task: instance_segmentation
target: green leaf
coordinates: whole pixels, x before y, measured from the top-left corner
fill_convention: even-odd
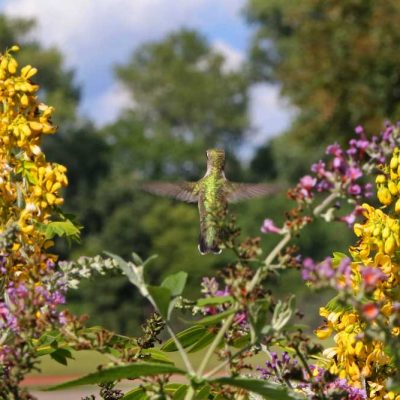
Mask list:
[[[45,234],[46,239],[52,239],[56,236],[63,237],[67,237],[75,241],[79,241],[80,233],[80,227],[74,224],[71,220],[68,219],[63,221],[56,221],[45,224],[37,223],[36,226],[39,231]]]
[[[73,359],[73,357],[70,351],[64,348],[57,348],[50,353],[50,357],[57,362],[61,364],[66,366],[68,364],[67,360],[69,359]]]
[[[193,353],[198,351],[202,349],[212,342],[215,337],[215,333],[207,331],[206,331],[202,337],[190,348],[189,353]]]
[[[152,362],[153,361],[155,362],[172,364],[174,363],[166,356],[164,352],[158,349],[153,349],[146,349],[142,351],[143,353],[144,354],[149,356]]]
[[[98,384],[107,382],[111,382],[123,379],[133,379],[148,376],[153,376],[161,374],[177,374],[184,375],[186,372],[172,365],[167,364],[155,363],[138,362],[131,364],[105,369],[92,373],[80,378],[47,388],[49,391],[69,388],[84,385]]]
[[[333,252],[332,264],[335,266],[338,266],[342,260],[343,258],[347,258],[349,257],[345,254],[340,252]]]
[[[235,310],[231,309],[228,310],[214,315],[213,315],[205,317],[202,319],[198,321],[196,321],[196,324],[205,325],[215,325],[222,320],[229,316],[235,312]]]
[[[216,296],[214,297],[210,297],[204,298],[197,300],[197,306],[202,307],[209,305],[218,305],[226,303],[232,303],[234,299],[233,298],[232,296]]]
[[[183,384],[179,386],[173,395],[173,400],[184,400],[187,390],[188,390],[188,386]]]
[[[164,287],[156,286],[148,286],[147,288],[149,293],[162,317],[167,320],[169,316],[168,314],[169,308],[169,304],[171,300],[171,293],[169,289]]]
[[[236,387],[241,388],[260,395],[265,399],[278,400],[289,400],[294,399],[287,392],[287,390],[281,386],[275,385],[262,380],[257,379],[235,378],[223,377],[225,378],[219,378],[211,381],[212,383],[216,383],[222,385],[227,385]]]
[[[204,387],[199,390],[196,394],[196,400],[205,400],[209,398],[209,396],[211,389],[209,385],[205,385]]]
[[[135,270],[133,270],[125,260],[121,257],[112,253],[105,251],[103,253],[112,258],[117,262],[119,267],[122,271],[127,277],[131,283],[137,287],[139,287],[139,284],[140,280]]]
[[[142,265],[144,266],[142,267],[145,267],[150,263],[157,258],[159,257],[157,256],[159,255],[156,254],[152,255],[144,261]]]
[[[166,277],[160,286],[169,289],[170,292],[173,297],[181,295],[183,291],[186,284],[188,274],[185,272],[181,271],[177,273]]]
[[[190,346],[199,340],[203,336],[206,331],[206,327],[199,325],[194,325],[185,330],[180,332],[176,335],[183,347],[185,348]],[[168,339],[161,348],[162,351],[169,352],[173,352],[178,350],[173,339]]]
[[[148,399],[148,398],[145,392],[145,389],[149,387],[148,385],[143,387],[144,386],[137,387],[133,389],[126,393],[122,399],[123,400],[141,400]],[[173,384],[169,384],[165,385],[165,391],[169,394],[173,394],[177,392],[182,386],[184,387],[186,386],[179,383],[171,383]]]
[[[147,399],[147,396],[143,388],[142,387],[138,387],[126,393],[125,394],[122,399],[123,400],[143,400]]]
[[[352,307],[344,302],[345,301],[341,300],[340,295],[337,295],[329,301],[325,307],[329,312],[335,312],[348,311],[352,310]]]
[[[269,310],[270,302],[266,299],[260,299],[250,304],[249,309],[249,320],[253,335],[257,338],[262,334],[266,334],[268,330],[272,327],[267,323],[269,315]]]

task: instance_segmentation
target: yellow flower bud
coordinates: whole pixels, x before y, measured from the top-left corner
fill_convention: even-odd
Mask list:
[[[378,184],[382,184],[386,182],[386,176],[382,174],[381,174],[377,176],[375,180],[376,183]]]
[[[10,74],[15,74],[17,71],[18,64],[16,60],[14,58],[10,58],[9,62],[8,63],[8,70]]]
[[[54,204],[55,200],[56,200],[56,196],[52,195],[54,194],[48,193],[47,192],[46,196],[45,196],[48,203],[50,205]]]
[[[398,199],[395,204],[395,211],[396,213],[400,213],[400,199]]]
[[[393,156],[390,161],[390,168],[392,169],[396,169],[398,165],[398,158],[395,156]]]
[[[381,232],[381,228],[379,225],[375,227],[373,231],[373,236],[377,237],[378,236],[379,236]]]
[[[22,106],[25,107],[27,107],[29,104],[29,99],[27,95],[25,94],[24,93],[21,97],[20,101]]]
[[[331,334],[333,330],[331,327],[325,326],[323,326],[318,329],[314,331],[315,335],[320,339],[324,339],[328,338]]]
[[[386,240],[384,244],[384,252],[389,255],[393,254],[395,250],[395,240],[393,236],[394,235],[390,235]]]
[[[40,122],[32,121],[30,121],[29,124],[30,128],[34,131],[36,132],[40,132],[42,130],[43,126]]]
[[[393,195],[397,195],[398,191],[397,189],[397,185],[392,181],[389,181],[388,184],[388,188],[391,194]]]
[[[378,199],[382,204],[387,205],[391,204],[392,200],[392,196],[389,190],[385,187],[380,187],[377,194],[378,198]]]
[[[35,75],[37,73],[37,69],[32,67],[31,65],[26,65],[28,66],[24,66],[21,70],[21,76],[25,78],[26,79],[28,79]]]
[[[382,231],[382,238],[385,239],[389,237],[390,233],[390,228],[387,226],[385,226]]]

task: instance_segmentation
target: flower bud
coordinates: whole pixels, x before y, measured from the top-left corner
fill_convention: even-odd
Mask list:
[[[395,204],[395,211],[396,213],[400,213],[400,199],[398,199]]]
[[[389,181],[388,184],[388,188],[391,194],[393,195],[397,195],[398,191],[397,189],[397,185],[392,181]]]
[[[377,193],[378,199],[382,204],[387,205],[391,204],[392,200],[392,196],[388,188],[384,187],[380,187]]]
[[[378,184],[382,184],[386,182],[386,176],[382,174],[381,174],[377,176],[375,180],[376,183]]]
[[[387,239],[384,244],[384,252],[389,255],[393,254],[393,253],[395,250],[395,240],[393,236],[394,235],[390,235]]]

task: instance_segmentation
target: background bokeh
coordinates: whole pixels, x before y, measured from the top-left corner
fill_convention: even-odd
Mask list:
[[[137,190],[141,179],[196,180],[205,172],[205,150],[216,145],[228,151],[227,175],[231,180],[277,182],[287,187],[308,170],[311,163],[321,158],[326,144],[336,141],[344,144],[352,136],[356,125],[363,124],[370,135],[380,132],[386,119],[398,120],[400,100],[400,54],[397,50],[400,37],[400,3],[395,1],[347,0],[340,1],[308,0],[297,2],[286,0],[134,0],[74,0],[61,2],[50,0],[2,0],[0,4],[0,49],[17,43],[21,45],[20,61],[37,66],[42,98],[57,109],[55,116],[60,131],[45,142],[47,158],[68,166],[70,183],[65,195],[65,207],[84,227],[81,244],[70,247],[58,243],[57,250],[62,258],[75,258],[81,255],[94,255],[106,250],[128,258],[133,250],[144,258],[154,254],[160,255],[147,271],[149,281],[156,281],[169,272],[184,270],[191,274],[187,295],[198,292],[201,277],[214,273],[229,261],[230,254],[201,256],[197,252],[198,219],[196,207],[150,196]],[[71,293],[69,300],[74,312],[91,314],[90,323],[103,325],[122,333],[136,334],[148,308],[124,277],[116,275],[96,278],[83,284],[80,291]],[[260,236],[260,225],[266,216],[281,223],[290,204],[283,192],[271,198],[254,200],[232,207],[244,235]],[[322,222],[306,229],[299,243],[303,253],[318,258],[327,257],[333,250],[342,251],[354,240],[351,232],[341,223],[330,233]],[[269,285],[281,294],[297,292],[307,319],[318,325],[317,308],[329,298],[329,293],[314,295],[300,282],[299,271],[288,271]],[[265,252],[276,242],[274,236],[263,236]]]

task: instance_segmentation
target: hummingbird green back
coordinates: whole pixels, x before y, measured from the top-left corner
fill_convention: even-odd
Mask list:
[[[225,153],[223,149],[209,149],[207,152],[207,171],[203,178],[196,182],[146,182],[142,184],[142,189],[151,193],[174,198],[183,201],[191,203],[198,203],[199,214],[200,218],[200,235],[198,248],[201,254],[213,253],[217,254],[221,253],[221,224],[227,213],[228,207],[228,203],[263,196],[275,192],[278,186],[267,184],[257,184],[235,183],[228,181],[225,176]]]
[[[220,219],[224,218],[227,212],[227,203],[225,185],[227,181],[224,173],[225,159],[225,152],[221,149],[211,149],[207,151],[207,171],[204,177],[198,183],[198,187],[199,199],[198,204],[200,219],[200,227],[199,250],[201,254],[214,253],[219,254],[221,251],[219,245],[221,241],[218,223]]]

